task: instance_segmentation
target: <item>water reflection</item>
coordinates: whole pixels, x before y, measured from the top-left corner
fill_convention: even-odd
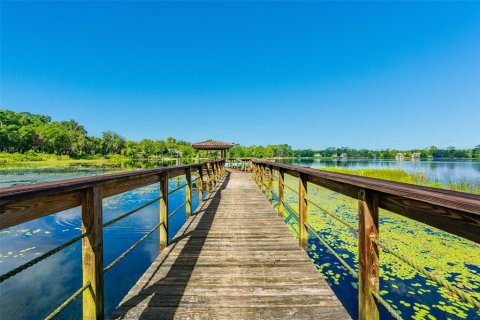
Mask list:
[[[9,279],[0,284],[0,319],[25,319],[45,317],[82,285],[81,254],[81,241]],[[74,208],[0,231],[0,273],[3,274],[16,267],[25,263],[80,234],[81,220],[81,208]],[[110,314],[123,297],[153,261],[159,253],[159,235],[157,230],[105,275],[105,314]],[[127,249],[159,222],[159,204],[157,202],[104,229],[104,265],[107,265]],[[152,185],[111,197],[103,200],[104,212],[104,223],[141,205],[159,196],[159,184]],[[186,220],[185,206],[169,219],[169,239],[174,236]],[[81,318],[81,298],[77,300],[60,314],[60,318],[77,319]],[[182,188],[169,196],[169,212],[174,210],[185,201],[185,190]],[[184,178],[169,180],[169,191],[185,183]],[[50,172],[43,177],[37,173],[35,179],[46,179],[51,178]],[[198,205],[198,197],[194,197],[192,205],[194,211]],[[64,176],[73,177],[68,171]],[[102,173],[101,169],[95,173]]]

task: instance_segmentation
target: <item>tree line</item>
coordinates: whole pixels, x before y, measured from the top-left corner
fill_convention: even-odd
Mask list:
[[[179,157],[189,158],[196,156],[196,150],[192,148],[190,142],[176,139],[172,137],[162,140],[143,139],[139,141],[127,140],[119,134],[111,131],[104,131],[101,137],[89,136],[83,125],[73,120],[65,121],[54,121],[48,116],[23,112],[17,112],[1,109],[0,114],[0,151],[14,153],[39,152],[60,155],[68,155],[75,158],[90,157],[88,156],[118,154],[133,158],[146,158],[154,156]],[[470,149],[457,149],[453,147],[441,149],[434,146],[422,149],[403,150],[391,149],[375,150],[331,147],[324,149],[294,149],[286,144],[259,146],[243,146],[237,144],[227,153],[231,157],[271,158],[276,157],[334,157],[344,154],[351,158],[363,158],[394,159],[397,154],[401,153],[408,159],[413,153],[419,153],[421,158],[480,158],[480,145]],[[199,156],[204,157],[215,156],[214,152],[201,151]]]

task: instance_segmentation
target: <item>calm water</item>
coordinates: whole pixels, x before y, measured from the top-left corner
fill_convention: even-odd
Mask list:
[[[43,318],[80,287],[82,282],[81,265],[81,242],[77,243],[0,284],[0,319],[22,319]],[[0,231],[0,273],[2,274],[24,263],[80,234],[81,220],[80,208],[74,208],[14,227]],[[110,314],[123,297],[153,261],[159,252],[159,237],[158,230],[105,275],[105,299],[106,315]],[[458,179],[480,179],[480,162],[410,162],[354,160],[346,162],[296,161],[292,163],[314,167],[331,166],[345,166],[358,168],[377,167],[399,167],[412,172],[423,171],[430,177],[443,181]],[[149,206],[104,230],[104,264],[108,264],[157,224],[159,220],[159,209],[158,202]],[[39,170],[25,169],[4,171],[0,171],[0,186],[20,185],[100,174],[127,169],[118,168],[71,167],[73,168],[52,168]],[[352,294],[353,278],[349,277],[329,253],[322,249],[315,239],[310,239],[311,248],[309,253],[352,315],[356,315],[356,295]],[[104,222],[108,221],[157,197],[159,193],[158,185],[152,185],[103,200]],[[60,314],[59,319],[81,319],[81,299],[78,299]],[[186,219],[184,208],[171,218],[169,239],[174,236]],[[171,212],[185,200],[184,188],[169,197]],[[403,299],[413,305],[414,301],[426,303],[421,300],[406,297],[407,284],[398,292],[398,297],[392,296],[395,301]],[[476,282],[467,277],[465,281],[480,285],[480,268],[477,263],[470,263],[470,268],[478,281]],[[343,231],[337,231],[331,226],[326,229],[323,225],[319,227],[335,232],[335,241],[344,244],[349,242],[341,236]],[[351,265],[355,265],[354,249],[341,251]],[[185,183],[183,179],[170,179],[169,190]],[[413,278],[406,283],[412,285],[413,290],[418,290],[415,284],[426,282]],[[409,318],[417,313],[405,307],[404,314]],[[478,314],[471,311],[465,311],[468,318],[476,318]],[[448,319],[445,314],[431,312],[439,319]],[[435,296],[427,304],[438,302],[442,299]],[[198,205],[198,197],[194,197],[193,205],[194,210]],[[291,203],[295,208],[295,196],[291,195]],[[336,281],[336,274],[340,274],[342,282]],[[466,318],[461,316],[457,317],[449,313],[449,318]],[[468,250],[479,250],[477,246]],[[475,287],[477,294],[480,289]],[[383,310],[382,315],[388,316]]]
[[[82,286],[81,255],[81,241],[73,245],[9,279],[0,284],[0,319],[42,319],[55,309],[62,302]],[[79,207],[68,210],[0,231],[0,274],[4,273],[67,241],[80,234],[81,222],[81,211]],[[159,252],[159,234],[157,230],[105,275],[105,307],[106,315],[110,314],[121,299],[155,259]],[[106,266],[139,239],[159,222],[159,204],[157,202],[104,229],[104,262]],[[0,180],[3,188],[10,185],[20,185],[43,181],[49,181],[100,174],[117,169],[94,168],[79,167],[35,170],[23,170],[11,172],[0,172]],[[159,196],[158,184],[138,189],[103,200],[104,212],[104,223]],[[185,208],[181,208],[169,221],[169,239],[173,237],[186,220]],[[81,298],[78,298],[59,315],[58,319],[81,319]],[[170,195],[169,202],[170,213],[185,201],[185,190],[183,188]],[[186,180],[174,178],[169,180],[169,189],[172,190],[184,184]],[[193,200],[193,209],[198,207],[198,195]]]
[[[480,181],[480,162],[476,161],[445,161],[441,160],[423,161],[412,161],[408,160],[404,161],[386,160],[358,160],[338,161],[314,159],[287,159],[280,162],[291,164],[314,167],[314,168],[331,167],[349,168],[353,169],[376,168],[389,169],[401,169],[411,173],[416,173],[421,172],[433,180],[437,180],[443,183],[450,181],[462,180],[473,181]]]

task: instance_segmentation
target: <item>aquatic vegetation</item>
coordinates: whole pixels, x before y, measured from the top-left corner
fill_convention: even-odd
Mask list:
[[[424,172],[410,173],[400,169],[379,169],[375,168],[361,169],[335,168],[328,167],[330,168],[322,168],[321,170],[355,175],[387,180],[392,181],[419,185],[437,188],[441,188],[455,191],[466,192],[476,194],[480,194],[480,181],[469,181],[464,179],[450,180],[445,183],[441,183],[440,181],[428,178]]]
[[[380,213],[380,238],[397,252],[407,256],[417,264],[424,267],[438,277],[449,282],[480,301],[480,245],[470,241],[382,209]],[[480,317],[480,311],[436,283],[428,279],[412,268],[388,253],[380,251],[380,293],[405,319],[431,319],[440,318],[463,319]],[[316,238],[310,237],[308,253],[314,263],[354,318],[357,312],[356,299],[347,288],[358,289],[357,279],[351,276],[346,269]],[[356,231],[350,229],[311,204],[308,211],[308,221],[334,250],[356,271],[358,262],[358,237]],[[358,226],[357,209],[357,200],[308,183],[309,198],[327,211],[355,226]],[[285,199],[287,205],[285,221],[296,236],[298,232],[298,221],[296,216],[298,211],[298,195],[286,188]],[[298,187],[298,179],[287,175],[284,182],[295,191]],[[407,172],[380,172],[383,176],[411,178]],[[381,315],[388,317],[387,311],[381,308]],[[278,190],[275,182],[274,191]]]

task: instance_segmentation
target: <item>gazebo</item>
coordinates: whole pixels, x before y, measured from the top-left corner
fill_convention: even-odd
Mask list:
[[[208,140],[201,142],[194,143],[193,142],[192,147],[197,150],[215,150],[219,151],[220,155],[220,158],[226,158],[226,151],[234,146],[234,144],[232,143],[223,142],[214,140]]]

